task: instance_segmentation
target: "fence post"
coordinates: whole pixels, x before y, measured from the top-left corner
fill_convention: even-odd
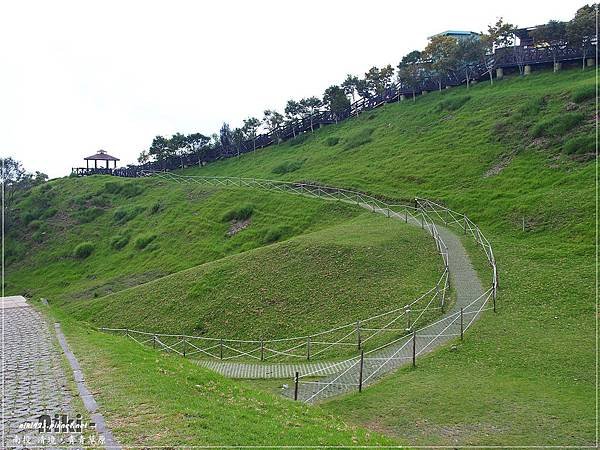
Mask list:
[[[405,223],[409,222],[408,221],[408,214],[406,209],[405,211]]]
[[[390,209],[388,205],[387,210],[387,216],[389,219],[390,215]]]
[[[299,376],[299,372],[297,371],[296,370],[294,380],[295,384],[294,391],[294,400],[297,401],[298,397],[298,392]]]
[[[220,339],[220,358],[222,361],[223,357],[223,339]]]
[[[410,316],[411,310],[408,308],[405,309],[405,310],[407,317],[407,330],[410,330],[411,328],[411,323]]]
[[[361,350],[361,336],[360,325],[361,325],[360,321],[357,321],[356,328],[357,342],[357,346],[358,350]]]
[[[127,338],[131,337],[129,335],[129,329],[126,329],[125,332],[127,334],[125,334]]]
[[[311,344],[311,338],[309,335],[307,338],[307,360],[310,360]]]
[[[185,336],[183,339],[183,356],[185,359],[186,355],[186,344],[187,342]]]
[[[466,215],[463,214],[463,221],[464,233],[466,236],[467,232],[467,219]]]
[[[412,365],[414,369],[416,366],[416,331],[417,330],[413,331],[412,342],[413,340],[412,353]]]
[[[496,284],[494,280],[493,285],[493,290],[492,294],[493,302],[493,311],[495,314],[496,310]]]
[[[481,245],[480,237],[480,233],[479,228],[480,227],[476,226],[476,239],[477,243]]]
[[[156,335],[153,335],[153,349],[156,349]]]
[[[462,342],[464,335],[463,314],[463,307],[461,307],[460,312],[460,338]]]
[[[421,215],[421,228],[424,229],[424,216],[422,212]]]
[[[260,343],[261,347],[260,354],[260,360],[263,361],[264,361],[264,341],[262,337]]]
[[[361,353],[360,361],[359,376],[359,392],[362,392],[363,375],[364,357],[364,350],[362,350]]]

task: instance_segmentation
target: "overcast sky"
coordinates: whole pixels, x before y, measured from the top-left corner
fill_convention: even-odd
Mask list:
[[[248,115],[262,116],[264,108],[282,109],[288,99],[321,94],[327,86],[343,81],[347,73],[362,74],[373,65],[395,64],[410,50],[424,48],[428,36],[448,29],[480,31],[499,16],[519,26],[530,26],[554,19],[569,20],[584,1],[552,1],[506,0],[497,2],[465,1],[385,1],[381,0],[223,1],[125,1],[21,1],[4,2],[0,15],[0,49],[2,60],[0,75],[0,155],[17,157],[30,170],[40,170],[54,177],[69,174],[71,167],[84,165],[83,158],[103,148],[126,164],[134,162],[140,151],[148,147],[155,135],[197,132],[208,134],[217,131],[224,120],[236,126]]]

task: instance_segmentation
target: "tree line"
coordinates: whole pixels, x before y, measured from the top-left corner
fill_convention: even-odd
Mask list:
[[[218,133],[207,135],[196,133],[185,135],[178,133],[170,137],[156,136],[147,150],[142,151],[138,159],[140,164],[180,157],[182,162],[186,155],[196,155],[200,161],[240,155],[250,143],[252,150],[256,150],[256,139],[262,129],[273,134],[278,141],[278,132],[283,126],[293,124],[302,119],[310,122],[310,131],[314,130],[313,119],[318,112],[329,111],[337,122],[356,100],[370,98],[396,86],[409,90],[414,101],[424,79],[435,80],[440,91],[447,77],[456,74],[466,81],[466,88],[470,87],[473,76],[483,71],[489,78],[490,84],[494,82],[493,74],[498,60],[492,57],[498,49],[510,50],[521,74],[524,68],[524,49],[516,44],[515,32],[518,27],[501,19],[488,26],[486,31],[459,39],[443,35],[432,36],[424,50],[414,50],[405,55],[396,66],[372,67],[361,77],[349,73],[343,82],[329,86],[320,98],[315,96],[297,100],[293,99],[288,100],[282,113],[271,109],[265,110],[262,118],[249,117],[238,127],[232,129],[228,123],[224,123]],[[582,65],[584,69],[588,49],[596,40],[595,28],[597,3],[579,8],[572,19],[567,22],[552,20],[530,32],[536,47],[548,49],[552,54],[556,69],[557,56],[562,48],[569,47],[580,49],[582,53]],[[296,129],[292,125],[292,133],[296,136]]]

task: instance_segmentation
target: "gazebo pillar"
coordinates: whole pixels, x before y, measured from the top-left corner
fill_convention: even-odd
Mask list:
[[[89,171],[89,160],[86,160],[86,167]]]
[[[95,169],[97,169],[97,160],[94,160],[95,164]]]

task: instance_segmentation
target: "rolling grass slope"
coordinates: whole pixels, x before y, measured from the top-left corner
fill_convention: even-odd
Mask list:
[[[431,237],[419,229],[400,222],[367,212],[350,221],[266,247],[235,255],[179,272],[143,285],[85,302],[69,302],[63,309],[75,317],[102,326],[136,329],[167,333],[180,333],[232,338],[277,338],[304,335],[351,322],[407,304],[435,285],[444,266]]]
[[[293,180],[311,180],[360,189],[395,198],[427,197],[466,213],[481,227],[494,246],[500,272],[499,314],[487,314],[469,333],[466,342],[453,351],[442,351],[423,360],[416,371],[401,371],[366,392],[331,401],[325,407],[352,422],[399,437],[403,442],[424,444],[565,445],[592,445],[595,439],[594,216],[595,181],[593,152],[594,132],[594,71],[570,70],[555,74],[546,72],[506,79],[491,86],[481,83],[471,89],[459,88],[429,95],[412,102],[389,105],[336,126],[327,127],[294,143],[290,143],[186,172],[195,174],[265,177]],[[275,168],[299,160],[295,170],[280,175]]]

